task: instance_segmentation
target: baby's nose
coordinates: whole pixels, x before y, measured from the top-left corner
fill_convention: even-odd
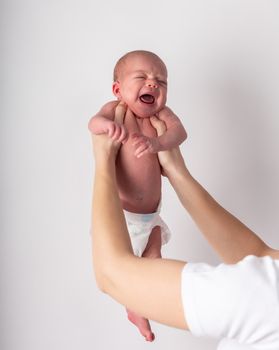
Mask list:
[[[148,82],[147,81],[146,86],[149,87],[157,89],[158,87],[158,85],[156,83],[152,82]]]

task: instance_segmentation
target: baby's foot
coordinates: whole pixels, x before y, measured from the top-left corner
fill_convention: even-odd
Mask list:
[[[155,338],[155,336],[151,329],[148,319],[144,318],[129,310],[127,310],[128,318],[131,322],[137,326],[140,332],[145,338],[146,341],[148,341],[152,342]]]

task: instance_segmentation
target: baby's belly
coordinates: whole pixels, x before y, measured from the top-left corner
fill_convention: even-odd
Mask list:
[[[117,160],[117,177],[119,193],[123,208],[128,211],[138,213],[152,213],[157,209],[161,196],[161,170],[157,155],[158,154],[148,154],[144,155],[140,158],[136,158],[134,155],[134,148],[129,140],[121,148]]]

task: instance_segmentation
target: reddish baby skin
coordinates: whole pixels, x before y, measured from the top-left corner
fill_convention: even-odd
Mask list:
[[[119,195],[124,209],[130,212],[145,214],[150,214],[157,210],[161,197],[161,169],[158,159],[157,152],[176,147],[186,139],[187,135],[178,117],[166,106],[167,94],[167,70],[165,65],[158,56],[147,52],[137,51],[129,54],[126,58],[116,65],[113,87],[113,92],[117,100],[106,103],[101,109],[89,122],[89,129],[94,134],[106,134],[114,140],[125,134],[125,141],[121,146],[117,156],[116,165],[116,171]],[[142,256],[153,258],[161,258],[161,228],[157,225],[150,233],[149,240]],[[153,341],[154,337],[148,320],[127,309],[129,320],[135,324],[147,341]],[[153,116],[164,121],[166,126],[166,132],[158,138],[149,118]],[[118,108],[126,109],[122,125],[115,118],[116,110],[118,115]]]
[[[156,211],[161,197],[161,170],[157,155],[153,153],[148,153],[138,159],[134,154],[135,149],[131,135],[135,133],[140,133],[146,136],[152,137],[156,137],[156,131],[152,126],[150,122],[150,118],[143,118],[135,117],[131,112],[126,114],[124,121],[124,125],[130,136],[127,141],[127,142],[122,145],[117,160],[117,166],[116,166],[118,186],[120,197],[124,209],[131,212],[140,213],[151,213]]]

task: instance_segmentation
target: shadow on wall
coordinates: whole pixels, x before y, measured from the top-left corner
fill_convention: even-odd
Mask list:
[[[218,73],[208,79],[206,86],[207,90],[210,123],[208,127],[214,136],[212,152],[221,159],[215,161],[215,172],[221,173],[220,180],[222,195],[229,205],[231,201],[235,207],[235,214],[245,221],[248,219],[248,225],[253,229],[265,232],[263,238],[267,240],[276,234],[268,225],[274,223],[277,218],[274,211],[278,204],[279,193],[278,178],[278,158],[275,144],[279,134],[278,122],[275,115],[275,110],[269,103],[269,92],[276,87],[274,78],[270,74],[258,70],[264,66],[245,62],[228,62],[217,69]],[[253,228],[250,223],[254,224]]]

